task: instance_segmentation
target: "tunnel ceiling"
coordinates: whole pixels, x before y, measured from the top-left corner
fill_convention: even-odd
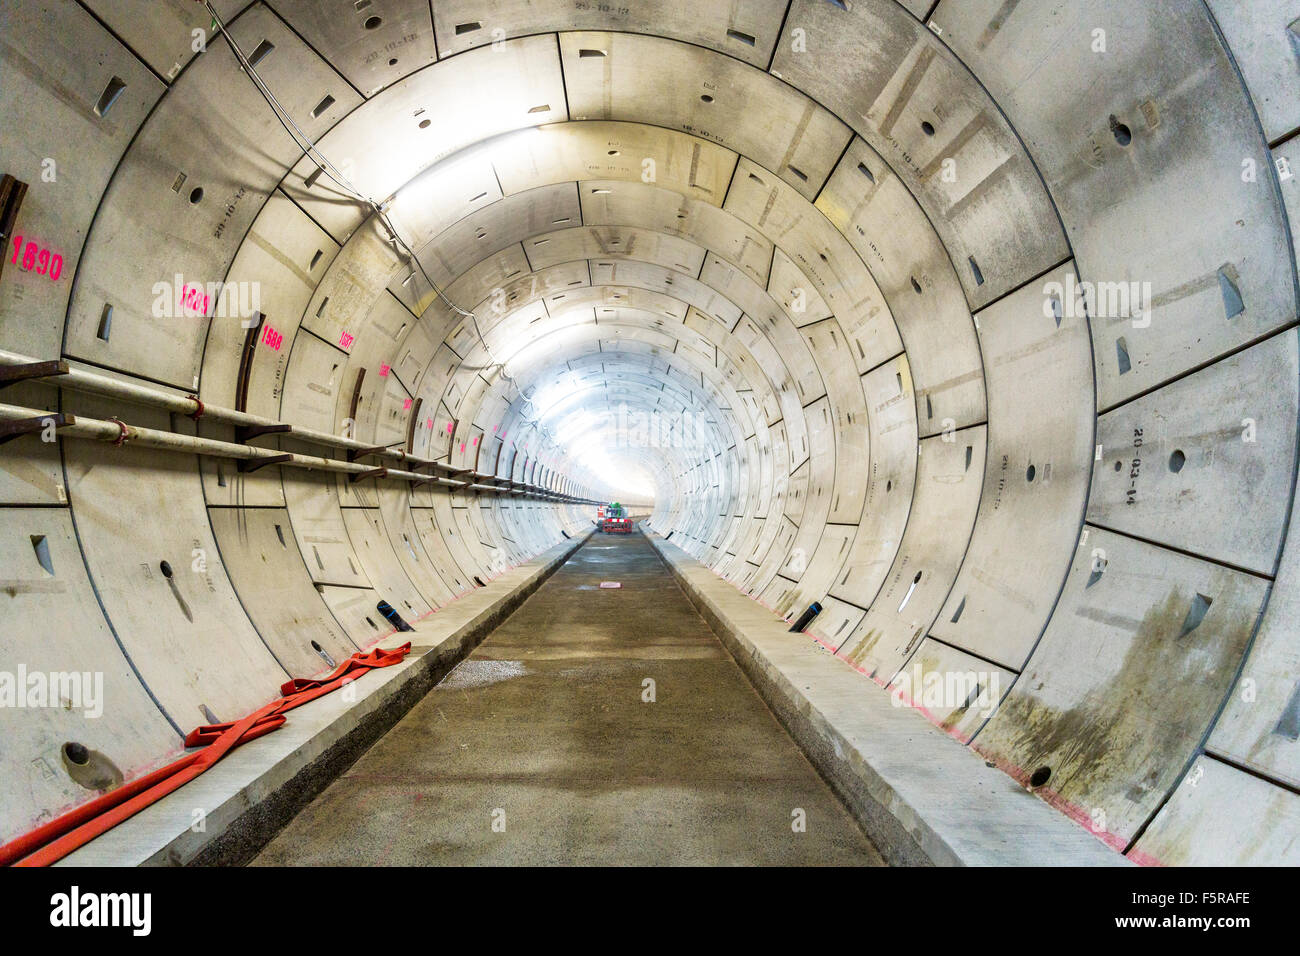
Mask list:
[[[1005,695],[995,714],[910,698],[939,726],[1021,780],[1050,769],[1049,800],[1135,860],[1252,860],[1264,835],[1300,829],[1295,546],[1286,547],[1295,477],[1298,376],[1289,135],[1300,125],[1300,81],[1287,73],[1289,4],[951,0],[595,4],[504,0],[214,3],[231,37],[318,152],[304,155],[198,4],[178,0],[5,3],[1,90],[3,169],[30,184],[15,229],[62,253],[60,282],[7,265],[0,281],[0,347],[180,395],[490,475],[653,509],[648,525],[787,620],[818,603],[810,635],[896,695],[909,674],[978,672]],[[24,437],[0,463],[7,529],[22,553],[37,509],[60,504],[81,602],[59,620],[97,635],[99,654],[146,717],[101,742],[124,766],[141,767],[204,708],[239,711],[250,673],[319,667],[246,556],[284,547],[280,591],[329,632],[334,654],[371,635],[344,592],[360,583],[419,614],[590,523],[586,506],[468,497],[383,479],[358,483],[283,469],[236,475],[213,460],[138,448],[104,466],[105,447],[71,440],[56,451]],[[156,565],[148,534],[213,550],[210,607],[240,618],[196,678],[176,675],[165,638],[148,637],[129,575],[111,569],[116,541]],[[64,391],[65,411],[231,440],[221,426]],[[97,511],[133,477],[171,473],[137,535]],[[35,787],[12,826],[80,792],[57,778]],[[5,395],[11,405],[56,409],[50,389],[25,383]],[[1239,818],[1230,839],[1191,840],[1231,807]],[[53,725],[20,732],[36,752],[64,732]],[[211,297],[199,310],[173,309],[190,285]],[[28,594],[19,615],[50,613]]]

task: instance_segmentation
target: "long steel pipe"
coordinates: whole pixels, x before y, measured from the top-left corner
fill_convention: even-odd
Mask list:
[[[191,417],[196,417],[241,427],[262,428],[283,427],[283,422],[203,402],[195,397],[174,395],[163,390],[94,373],[69,364],[67,373],[28,380],[56,387],[114,398]],[[378,449],[357,440],[288,424],[291,430],[281,434],[314,444],[356,451],[367,450],[373,458],[412,464],[415,468],[429,468],[454,476],[467,476],[478,481],[503,480],[494,475],[460,469],[442,462],[419,458],[394,448]],[[333,463],[344,468],[329,468],[316,464],[310,466],[319,470],[358,472],[374,469],[314,456],[295,455],[296,460]],[[566,495],[533,485],[511,482],[525,487],[527,493],[542,497],[559,496],[557,500],[596,504],[596,500]],[[0,349],[0,366],[13,367],[37,364],[42,360]],[[519,494],[516,490],[484,485],[454,477],[437,479],[440,484]],[[190,439],[201,442],[209,441],[215,446],[279,455],[284,452],[205,439]],[[250,459],[267,455],[205,452],[194,446],[180,450],[219,457]],[[390,469],[389,475],[428,482],[431,476]],[[189,439],[185,435],[131,427],[142,434],[169,435],[178,439]],[[101,438],[77,432],[75,425],[58,429],[60,435]],[[121,432],[115,424],[108,423],[114,433],[109,440],[116,440]],[[149,447],[171,447],[164,444],[149,444],[144,440],[129,438]],[[19,417],[36,417],[50,414],[38,410]],[[77,416],[78,423],[94,420]],[[18,406],[0,406],[10,410]],[[299,467],[295,462],[284,463]]]
[[[117,443],[127,443],[175,452],[249,461],[273,459],[270,463],[290,467],[355,475],[376,471],[374,467],[334,459],[205,438],[138,426],[124,422],[97,419],[69,414],[67,424],[54,426],[60,438],[76,438]],[[546,491],[520,490],[486,485],[468,480],[426,475],[398,469],[387,469],[386,477],[423,483],[434,483],[455,488],[499,493],[579,504],[594,504],[598,502]],[[54,412],[0,403],[0,422],[49,419],[53,425]]]

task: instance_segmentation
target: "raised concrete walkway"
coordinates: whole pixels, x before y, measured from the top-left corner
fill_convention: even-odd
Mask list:
[[[566,540],[414,623],[414,633],[393,634],[377,643],[391,648],[411,640],[412,652],[401,664],[373,671],[348,686],[349,694],[334,692],[291,711],[282,729],[237,748],[204,774],[57,863],[67,866],[116,866],[245,863],[254,856],[268,838],[385,731],[568,558],[586,538]],[[277,688],[267,688],[268,701]]]
[[[789,633],[789,625],[669,541],[651,533],[647,536],[691,599],[796,740],[852,810],[890,864],[936,865],[1129,865],[1129,861],[985,761],[974,752],[937,729],[915,710],[894,706],[890,695],[806,636]]]

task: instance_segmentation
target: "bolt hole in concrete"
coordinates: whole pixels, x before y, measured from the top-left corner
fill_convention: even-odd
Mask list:
[[[78,742],[70,741],[65,743],[61,749],[62,762],[70,778],[81,787],[90,790],[102,791],[119,786],[123,781],[123,775],[113,762],[102,754]]]
[[[314,639],[310,642],[313,649],[325,662],[331,668],[337,667],[336,663],[332,656],[316,641]]]
[[[921,125],[923,132],[928,136],[935,136],[935,127],[927,121],[923,121]]]
[[[1030,784],[1031,788],[1039,788],[1045,785],[1049,781],[1052,772],[1049,767],[1043,766],[1034,771],[1030,778]]]
[[[923,572],[918,570],[903,600],[898,607],[898,613],[901,614],[909,602],[917,586],[921,582]]]
[[[1112,115],[1109,119],[1110,128],[1116,141],[1120,146],[1127,147],[1132,142],[1132,134],[1130,128],[1120,122],[1116,116]]]
[[[383,22],[381,17],[373,16],[366,19],[364,23],[364,28],[367,30],[373,30],[378,28]]]
[[[196,187],[190,192],[189,199],[190,203],[197,205],[203,199],[204,191],[202,187]]]
[[[89,763],[89,750],[84,745],[73,742],[69,742],[64,745],[63,751],[66,760],[76,766],[84,766]]]
[[[1186,457],[1183,451],[1179,450],[1175,450],[1171,455],[1169,461],[1169,468],[1171,472],[1176,473],[1180,472],[1184,466],[1186,461]]]
[[[36,560],[46,573],[53,575],[54,571],[47,538],[45,535],[29,535],[30,540]]]

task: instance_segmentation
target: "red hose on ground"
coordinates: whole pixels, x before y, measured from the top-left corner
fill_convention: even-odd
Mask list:
[[[412,645],[408,642],[389,651],[378,647],[368,652],[358,652],[322,679],[292,679],[280,687],[281,697],[238,721],[198,727],[185,738],[186,747],[205,747],[81,805],[0,847],[0,865],[43,866],[53,863],[202,774],[235,747],[278,729],[285,723],[285,712],[329,693],[353,679],[351,674],[398,663],[407,655]]]

